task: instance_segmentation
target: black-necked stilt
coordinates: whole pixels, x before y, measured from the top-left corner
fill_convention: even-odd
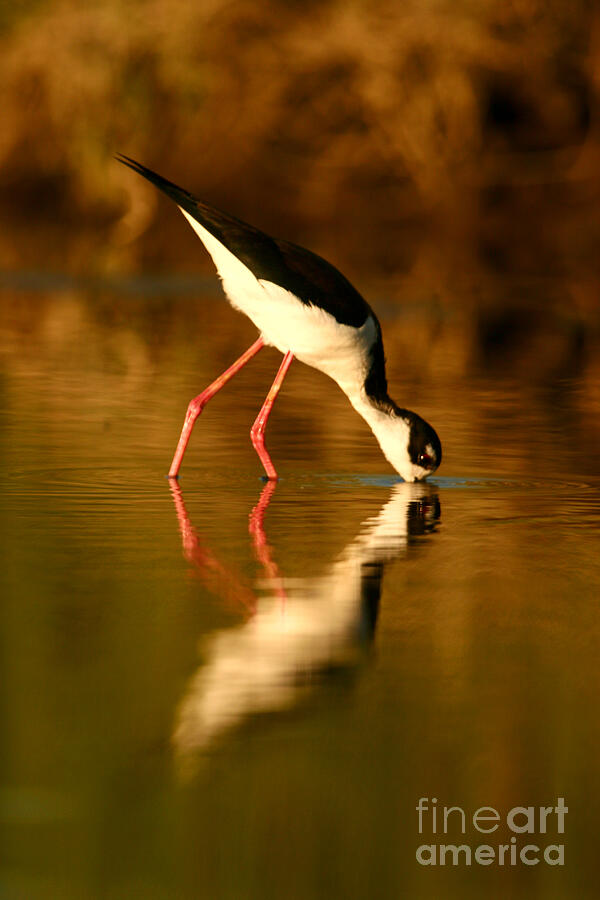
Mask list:
[[[169,475],[176,478],[195,421],[208,401],[265,345],[274,346],[284,354],[279,371],[251,430],[251,438],[269,479],[277,479],[277,474],[264,443],[265,426],[286,373],[294,357],[330,376],[340,386],[356,410],[369,424],[389,462],[407,482],[421,481],[438,468],[442,457],[441,443],[434,429],[415,412],[398,407],[388,394],[380,324],[367,302],[337,269],[314,253],[288,242],[272,238],[255,228],[194,198],[191,194],[126,156],[119,155],[118,160],[143,176],[174,200],[201,240],[214,261],[226,295],[233,306],[247,315],[259,329],[260,336],[245,353],[204,391],[190,402]]]

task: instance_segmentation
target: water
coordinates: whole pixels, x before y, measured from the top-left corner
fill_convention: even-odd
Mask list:
[[[3,854],[1,892],[4,898],[205,898],[589,897],[597,876],[599,559],[600,487],[598,382],[585,371],[558,378],[523,377],[522,362],[490,372],[467,357],[462,324],[447,322],[432,341],[406,349],[400,319],[384,322],[394,397],[426,414],[443,438],[445,462],[424,487],[398,484],[366,428],[331,382],[299,365],[292,367],[267,432],[267,444],[282,478],[276,488],[265,484],[247,432],[278,364],[278,354],[264,350],[207,409],[197,424],[177,488],[165,479],[187,401],[255,339],[251,325],[209,296],[200,309],[186,296],[118,296],[61,285],[50,293],[4,292],[0,332],[2,596],[4,732],[0,802]],[[431,815],[419,835],[416,804],[477,808],[555,807],[561,796],[569,809],[561,835],[553,812],[547,834],[516,834],[518,844],[565,844],[565,865],[420,866],[414,852],[423,843],[510,844],[506,823],[490,834],[450,827],[448,836],[433,835]],[[429,325],[412,320],[411,328],[424,337]]]

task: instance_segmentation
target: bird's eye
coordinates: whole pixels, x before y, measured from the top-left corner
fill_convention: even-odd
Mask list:
[[[429,454],[423,451],[419,456],[417,461],[420,466],[424,468],[432,468],[435,463],[434,458]]]

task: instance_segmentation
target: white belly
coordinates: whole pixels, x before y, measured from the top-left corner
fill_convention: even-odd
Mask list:
[[[351,394],[361,388],[369,368],[369,350],[376,336],[376,326],[370,315],[360,328],[340,324],[331,315],[320,308],[302,303],[294,294],[271,282],[257,279],[247,267],[191,216],[182,210],[210,254],[217,268],[226,295],[233,306],[248,316],[260,331],[266,344],[276,347],[283,353],[290,351],[301,361],[325,373],[335,380],[346,393]]]
[[[331,315],[317,306],[303,304],[295,295],[273,283],[260,281],[263,291],[260,306],[247,313],[261,331],[266,343],[275,346],[282,352],[291,351],[298,359],[330,376],[346,391],[353,390],[355,385],[362,386],[369,368],[369,351],[376,334],[375,324],[370,316],[361,328],[341,324]]]

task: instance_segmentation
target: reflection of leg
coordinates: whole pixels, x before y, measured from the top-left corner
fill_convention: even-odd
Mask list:
[[[249,521],[249,532],[253,539],[254,548],[257,559],[263,567],[276,595],[280,598],[283,604],[288,599],[283,585],[283,580],[278,568],[272,557],[271,549],[267,542],[264,526],[264,518],[266,511],[276,487],[276,481],[270,480],[265,485],[258,502],[250,514]]]
[[[189,403],[184,423],[179,440],[168,475],[169,478],[177,478],[183,457],[195,422],[206,404],[264,345],[263,337],[259,337],[255,343],[234,363],[209,386]]]
[[[200,565],[198,554],[200,546],[199,540],[191,524],[183,498],[182,492],[178,483],[174,481],[170,483],[171,493],[174,501],[179,527],[182,539],[183,552],[185,557],[189,561]]]
[[[265,401],[251,429],[251,439],[254,447],[258,454],[265,469],[268,478],[274,480],[278,478],[276,471],[264,443],[264,433],[267,421],[288,369],[294,357],[289,350],[285,355],[278,372]]]
[[[207,547],[203,546],[191,523],[183,498],[180,486],[176,481],[171,481],[170,485],[182,538],[184,556],[195,567],[206,586],[224,599],[228,605],[238,609],[240,603],[252,616],[256,611],[256,598],[252,591],[240,582],[233,572],[224,566]]]
[[[267,548],[266,536],[264,530],[264,517],[268,506],[276,488],[276,481],[268,481],[264,486],[258,502],[251,512],[249,519],[249,531],[253,539],[255,551],[258,559],[262,562],[261,555],[263,548]]]

